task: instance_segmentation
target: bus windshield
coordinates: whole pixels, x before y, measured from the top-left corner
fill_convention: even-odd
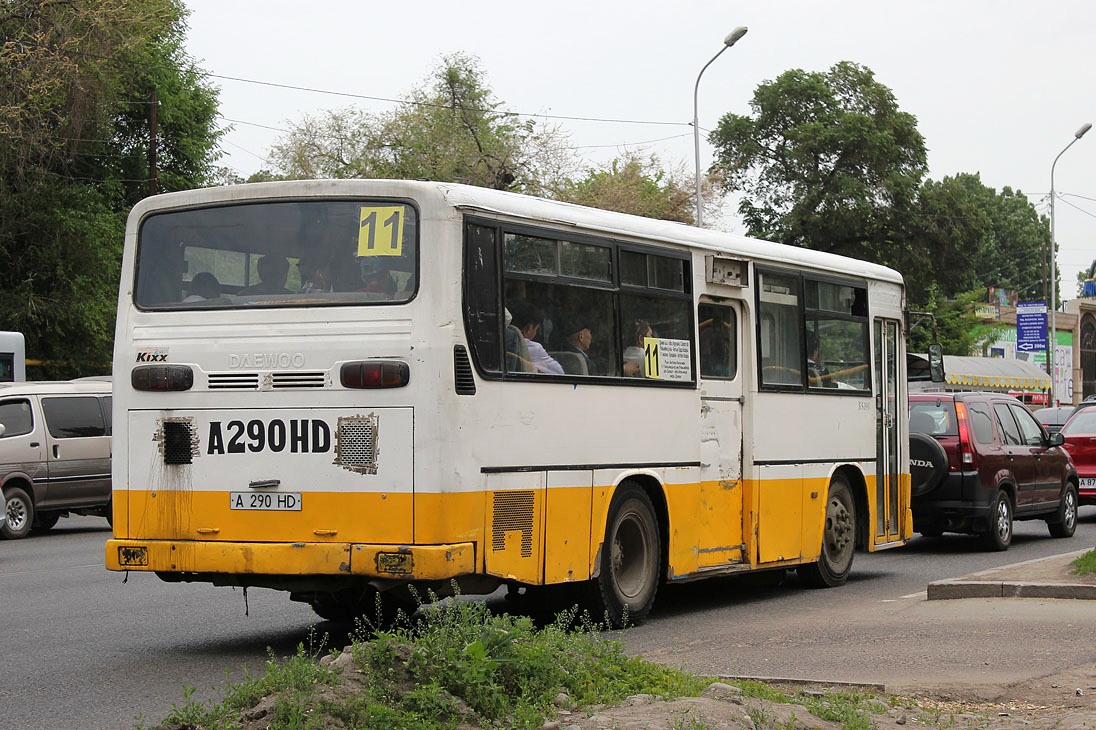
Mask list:
[[[233,308],[263,306],[307,306],[337,304],[403,303],[412,300],[417,288],[417,211],[409,204],[377,200],[313,200],[230,205],[159,213],[145,218],[139,230],[135,299],[140,309]]]

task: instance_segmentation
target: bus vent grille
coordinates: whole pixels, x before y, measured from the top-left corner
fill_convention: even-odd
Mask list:
[[[465,347],[457,344],[454,348],[455,390],[458,395],[475,395],[476,391],[475,381],[472,368]]]
[[[506,533],[512,531],[521,531],[521,556],[527,558],[532,556],[534,497],[534,491],[503,491],[493,493],[492,551],[499,552],[506,549]]]
[[[338,421],[334,464],[353,472],[363,474],[377,474],[379,453],[377,445],[379,418],[375,413],[362,416],[339,417]]]
[[[165,464],[176,465],[191,464],[198,447],[196,435],[191,418],[179,418],[177,419],[166,419],[161,422],[161,427],[157,437],[163,459]]]
[[[257,373],[243,373],[232,372],[228,373],[208,373],[208,385],[209,389],[240,389],[257,390],[259,385],[259,377]]]
[[[270,388],[275,389],[302,388],[324,388],[327,384],[327,377],[325,372],[321,371],[313,372],[278,372],[270,374]]]

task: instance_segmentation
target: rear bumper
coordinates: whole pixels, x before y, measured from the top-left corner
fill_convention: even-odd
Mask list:
[[[246,584],[246,576],[343,576],[412,581],[443,580],[475,572],[475,543],[434,545],[381,545],[333,543],[257,543],[202,541],[174,541],[111,539],[106,542],[105,561],[107,569],[117,571],[146,571],[159,573],[240,576]]]
[[[982,488],[978,473],[974,472],[950,472],[942,485],[927,494],[911,498],[911,504],[914,520],[914,527],[935,525],[959,530],[973,522],[976,528],[987,523],[992,510],[993,491]]]

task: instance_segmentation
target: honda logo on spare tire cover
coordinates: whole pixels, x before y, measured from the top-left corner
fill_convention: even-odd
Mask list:
[[[910,442],[911,496],[918,496],[928,493],[939,485],[943,481],[948,469],[948,458],[941,444],[934,437],[921,433],[910,433]]]

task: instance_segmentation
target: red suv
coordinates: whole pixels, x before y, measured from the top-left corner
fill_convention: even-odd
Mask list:
[[[1059,434],[1049,435],[1021,402],[1003,393],[919,393],[909,395],[910,418],[911,500],[915,530],[926,536],[937,536],[946,531],[980,535],[989,550],[1006,550],[1012,539],[1014,520],[1045,519],[1052,537],[1072,537],[1076,528],[1078,500],[1078,478],[1072,460],[1062,446],[1064,438]]]

